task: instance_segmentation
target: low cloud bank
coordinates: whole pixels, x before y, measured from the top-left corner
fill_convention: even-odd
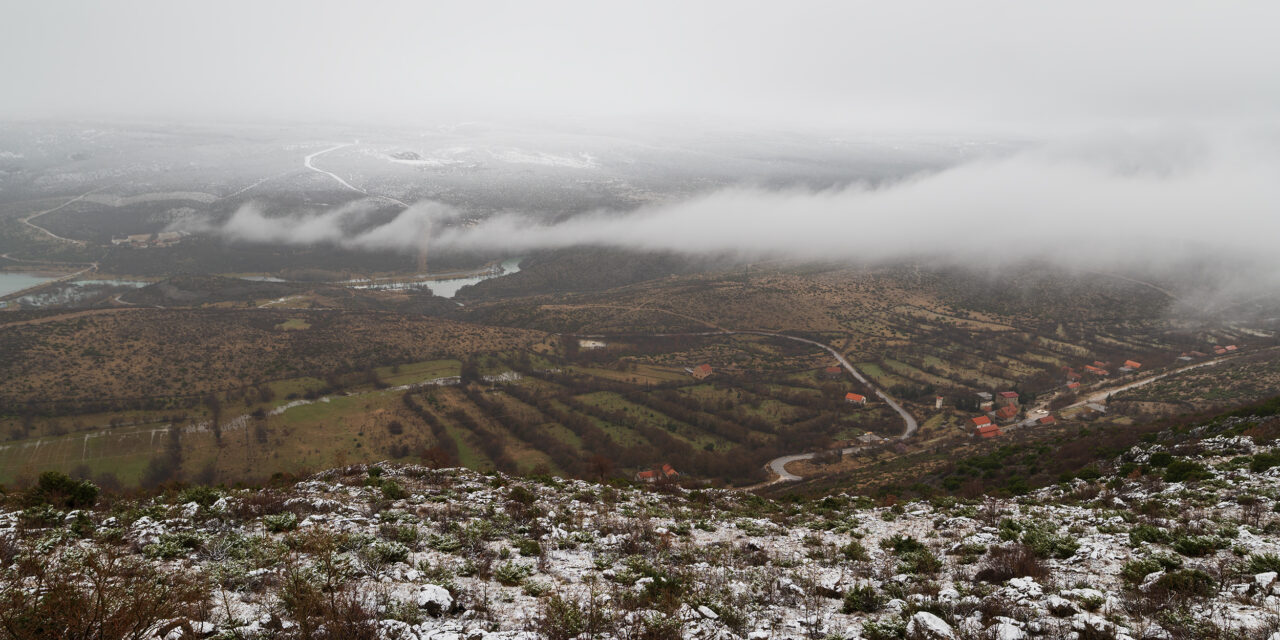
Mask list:
[[[1117,134],[1044,145],[1008,157],[982,159],[881,187],[854,186],[823,191],[773,190],[747,186],[725,189],[680,202],[643,207],[633,211],[597,211],[549,225],[533,215],[497,215],[471,227],[449,224],[459,212],[437,202],[419,202],[383,225],[360,226],[376,204],[366,200],[328,211],[269,216],[253,204],[241,208],[217,232],[232,239],[289,244],[332,244],[357,249],[413,251],[429,236],[432,250],[451,248],[514,252],[585,245],[698,253],[732,253],[800,258],[877,260],[906,256],[954,258],[979,264],[1037,258],[1076,263],[1082,260],[1172,262],[1180,253],[1226,252],[1280,266],[1280,179],[1280,156],[1275,145],[1240,136],[1215,136],[1168,131],[1145,135]]]

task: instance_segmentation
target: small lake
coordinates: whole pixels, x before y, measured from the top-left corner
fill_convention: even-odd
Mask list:
[[[354,288],[377,289],[404,289],[427,288],[436,296],[447,298],[453,298],[462,287],[475,284],[490,279],[519,272],[522,258],[513,258],[502,262],[498,268],[486,273],[474,276],[457,278],[428,279],[412,281],[406,281],[384,284],[357,284]]]
[[[50,277],[40,276],[27,273],[15,272],[0,272],[0,295],[6,295],[55,279]]]

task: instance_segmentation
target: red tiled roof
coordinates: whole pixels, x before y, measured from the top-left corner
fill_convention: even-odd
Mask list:
[[[858,394],[850,392],[845,397],[847,401],[860,403],[866,400],[865,396]]]
[[[1078,388],[1081,386],[1080,383],[1076,382],[1072,382],[1066,385],[1068,389],[1072,389],[1073,390]]]
[[[1141,363],[1137,362],[1133,360],[1127,360],[1124,362],[1124,366],[1134,369],[1138,369],[1142,366]]]
[[[998,426],[994,425],[987,425],[976,428],[976,434],[983,438],[988,438],[1002,435],[1002,433]]]
[[[1018,413],[1018,408],[1013,405],[1007,405],[996,411],[997,417],[1004,419],[1015,417]]]
[[[1053,415],[1049,415],[1041,418],[1036,421],[1040,424],[1048,425],[1056,423],[1056,419]]]
[[[981,427],[991,425],[991,421],[990,418],[984,415],[985,416],[978,416],[971,419],[975,426]]]
[[[1018,398],[1019,394],[1015,392],[1011,391],[1005,391],[998,394],[1003,398]]]
[[[828,374],[837,374],[841,373],[842,369],[838,366],[825,367],[824,372]]]

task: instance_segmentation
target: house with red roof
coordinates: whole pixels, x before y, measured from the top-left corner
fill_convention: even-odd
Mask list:
[[[997,409],[995,413],[997,420],[1004,421],[1009,421],[1015,419],[1018,415],[1019,411],[1019,407],[1013,404],[1009,404]]]
[[[1003,434],[999,427],[993,424],[989,424],[976,428],[975,433],[978,437],[985,439],[1003,435]]]
[[[655,483],[659,481],[673,481],[678,478],[680,474],[669,464],[664,463],[662,466],[651,470],[642,471],[636,474],[635,478],[638,481],[649,483]]]
[[[1101,376],[1106,376],[1110,373],[1104,369],[1090,365],[1085,365],[1085,369],[1088,373]]]
[[[981,427],[993,424],[990,418],[987,415],[977,416],[978,417],[971,418],[971,422],[973,423],[975,427]]]
[[[865,405],[866,401],[866,397],[862,395],[850,392],[846,394],[845,398],[846,402],[859,405]]]
[[[1142,365],[1138,362],[1133,360],[1127,360],[1124,362],[1124,366],[1134,370],[1140,369]]]
[[[1002,391],[997,394],[996,405],[1000,407],[1011,405],[1017,405],[1019,401],[1019,395],[1017,392],[1009,391]]]
[[[830,366],[825,368],[824,368],[822,373],[823,377],[835,379],[841,377],[843,372],[842,368],[838,366]]]
[[[702,364],[692,369],[691,373],[692,377],[698,380],[702,380],[712,375],[713,371],[712,367],[708,364]]]
[[[1066,385],[1067,390],[1073,391],[1077,390],[1081,386],[1079,382],[1071,382]]]
[[[1046,426],[1056,424],[1056,418],[1052,415],[1048,415],[1037,419],[1037,424]]]

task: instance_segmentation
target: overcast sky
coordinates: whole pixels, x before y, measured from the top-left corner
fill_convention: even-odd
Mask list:
[[[992,128],[1071,128],[1137,122],[1271,122],[1280,111],[1280,2],[901,2],[771,2],[528,2],[324,1],[0,0],[0,116],[49,116],[364,122],[475,118],[566,118],[702,117],[793,126],[890,127],[926,130]]]

